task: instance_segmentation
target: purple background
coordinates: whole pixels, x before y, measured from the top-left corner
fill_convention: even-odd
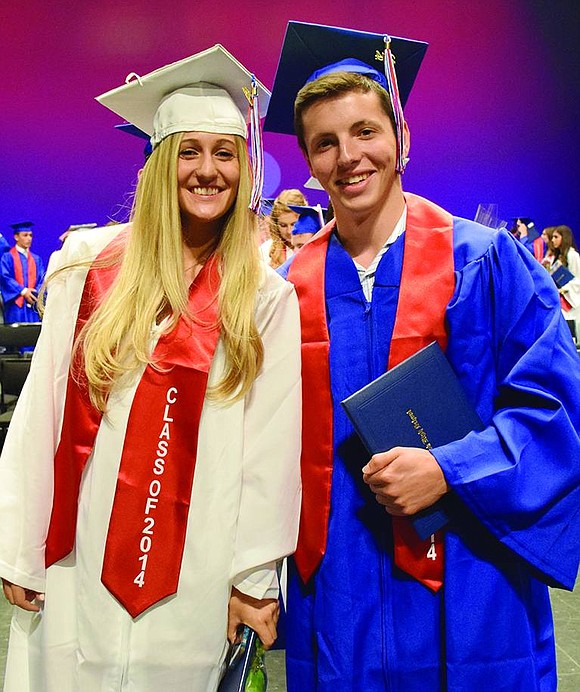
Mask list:
[[[11,241],[10,224],[27,219],[36,223],[33,249],[45,257],[59,245],[58,236],[69,224],[125,220],[142,155],[143,142],[113,129],[119,119],[96,102],[93,97],[122,83],[129,71],[144,73],[221,42],[271,88],[287,20],[292,19],[380,32],[423,40],[431,44],[405,111],[412,135],[411,160],[403,181],[405,189],[427,196],[456,214],[473,218],[479,203],[498,203],[500,219],[530,215],[540,227],[565,222],[580,236],[579,172],[580,84],[580,6],[577,0],[390,0],[370,2],[365,0],[270,2],[115,0],[15,1],[0,8],[1,59],[0,64],[0,231]],[[309,175],[292,137],[266,134],[266,196],[273,196],[285,187],[301,187]],[[324,194],[308,192],[310,202],[325,202]]]

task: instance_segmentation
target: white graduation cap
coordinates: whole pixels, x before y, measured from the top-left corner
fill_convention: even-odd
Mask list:
[[[250,108],[252,93],[258,96],[259,117],[264,117],[271,94],[242,64],[221,45],[217,44],[211,48],[158,69],[143,76],[131,73],[127,76],[125,84],[97,97],[97,101],[122,117],[150,136],[153,147],[169,135],[176,132],[199,131],[223,134],[233,134],[247,138],[246,122],[250,122]]]
[[[158,69],[142,77],[133,72],[128,75],[123,85],[97,97],[97,101],[150,136],[153,150],[165,137],[178,132],[204,132],[237,135],[248,138],[247,124],[250,123],[250,143],[253,183],[250,207],[255,213],[259,213],[264,174],[260,118],[265,116],[271,93],[232,55],[219,43],[211,48]]]

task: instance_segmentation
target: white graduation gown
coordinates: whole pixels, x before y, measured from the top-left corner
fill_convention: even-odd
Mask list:
[[[232,585],[257,598],[277,595],[274,561],[294,551],[297,536],[300,499],[299,467],[301,408],[299,315],[294,288],[267,268],[255,311],[257,324],[263,340],[265,355],[263,368],[246,399],[226,407],[206,400],[201,417],[197,462],[178,592],[133,619],[100,582],[102,559],[127,420],[137,383],[111,395],[110,414],[103,419],[81,483],[75,552],[45,571],[44,546],[52,503],[53,459],[59,437],[74,328],[87,267],[65,272],[51,281],[43,326],[29,377],[19,401],[0,461],[0,575],[12,582],[47,594],[41,614],[31,614],[16,607],[11,627],[5,692],[206,691],[216,688],[226,649],[227,606]],[[120,230],[117,226],[71,235],[62,251],[61,266],[86,258],[93,259]],[[210,373],[210,384],[218,380],[224,364],[223,346],[219,342]]]
[[[577,342],[580,342],[580,255],[574,248],[570,248],[567,255],[568,269],[576,277],[563,287],[562,293],[572,307],[572,310],[562,312],[566,320],[575,321]]]

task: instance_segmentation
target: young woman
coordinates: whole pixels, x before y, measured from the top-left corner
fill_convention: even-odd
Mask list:
[[[254,88],[249,73],[218,46],[103,95],[100,101],[152,135],[153,152],[140,176],[130,224],[73,234],[62,249],[61,267],[50,281],[42,334],[0,463],[0,571],[6,596],[15,606],[4,689],[22,692],[69,692],[132,689],[142,692],[216,689],[227,647],[242,622],[253,627],[268,647],[276,636],[278,582],[275,562],[295,549],[300,498],[299,464],[300,400],[299,324],[294,290],[258,260],[255,242],[255,217],[249,209],[252,183],[248,161],[242,85]],[[200,71],[211,84],[198,84]]]
[[[292,241],[292,228],[300,216],[291,209],[289,205],[306,206],[307,202],[303,194],[297,189],[286,189],[279,194],[274,201],[269,218],[271,238],[263,243],[260,247],[260,253],[262,257],[271,267],[275,269],[282,265],[293,254]]]
[[[579,256],[575,243],[572,231],[568,226],[560,225],[552,228],[551,237],[551,244],[553,248],[553,253],[556,259],[560,261],[565,266],[569,268],[571,272],[580,275]]]
[[[580,256],[576,248],[572,231],[567,225],[560,225],[553,228],[551,236],[551,244],[553,259],[552,270],[561,265],[565,266],[575,277],[559,290],[563,298],[563,314],[566,320],[575,323],[576,340],[580,334]]]
[[[545,255],[541,261],[542,265],[547,269],[550,270],[552,265],[555,261],[555,255],[554,248],[552,244],[552,234],[556,227],[554,226],[550,226],[543,229],[541,237],[544,242],[546,249]]]

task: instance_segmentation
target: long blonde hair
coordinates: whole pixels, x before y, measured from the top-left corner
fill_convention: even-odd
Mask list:
[[[185,280],[182,250],[182,233],[178,200],[177,167],[179,149],[183,133],[175,133],[161,142],[145,165],[138,183],[131,216],[131,230],[118,274],[104,301],[93,313],[82,330],[76,345],[82,351],[90,398],[95,407],[104,412],[110,389],[123,375],[145,364],[153,364],[151,349],[151,326],[168,315],[167,332],[173,330],[180,318],[195,320],[195,315],[188,315],[188,288]],[[235,204],[225,218],[216,250],[221,279],[218,295],[218,316],[226,357],[224,377],[207,393],[213,398],[233,401],[243,397],[249,390],[263,363],[263,345],[254,320],[254,312],[261,274],[255,239],[257,221],[248,208],[251,191],[251,177],[245,140],[236,136],[236,149],[240,166],[240,179]]]

